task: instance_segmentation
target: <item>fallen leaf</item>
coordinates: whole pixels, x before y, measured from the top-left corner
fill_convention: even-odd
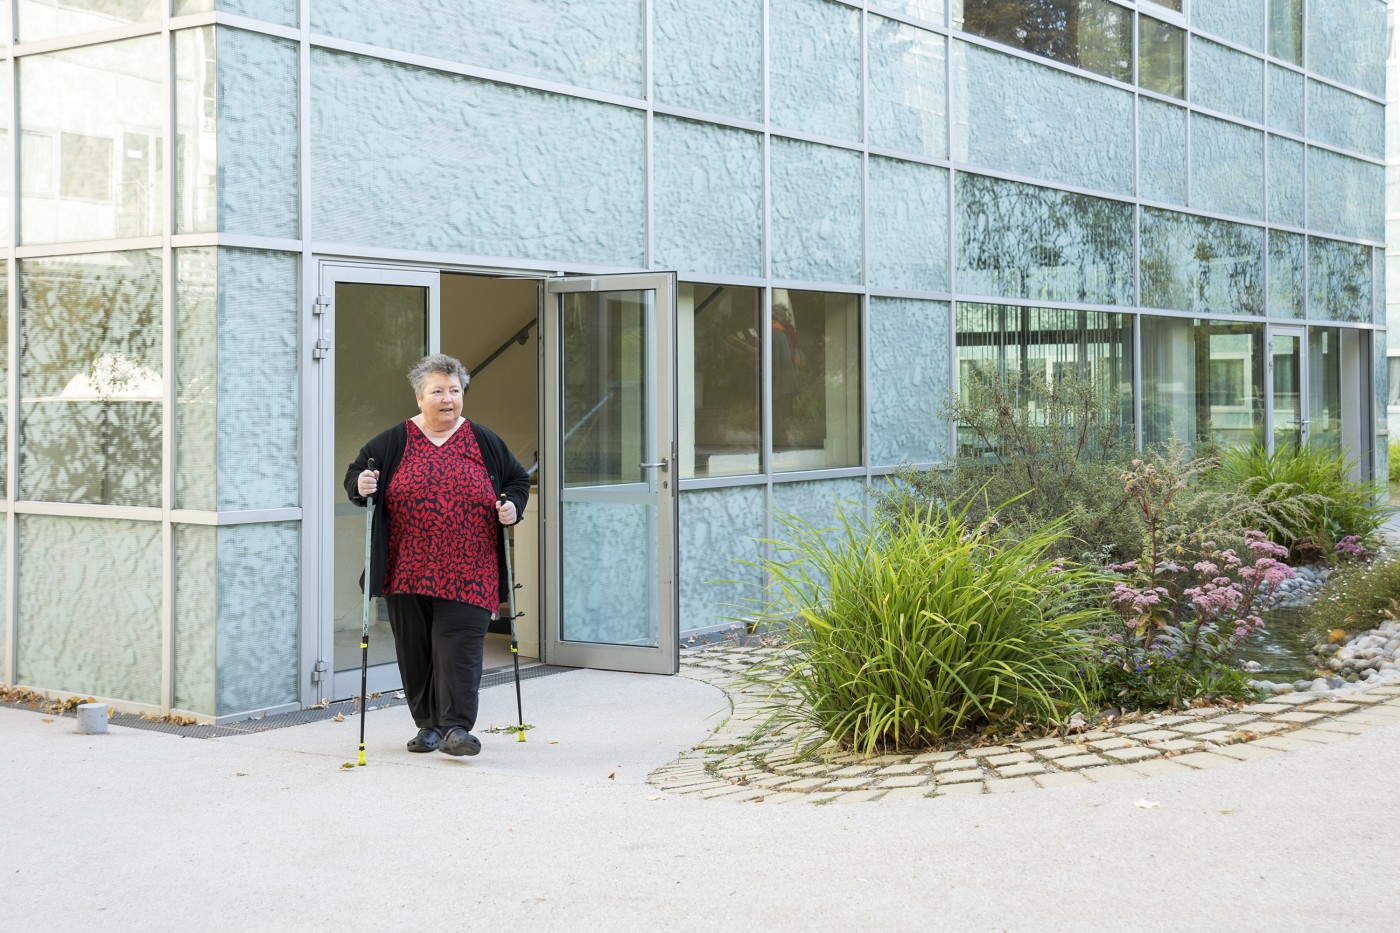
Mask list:
[[[1233,813],[1233,809],[1221,809],[1216,812],[1222,815],[1228,815]]]
[[[355,763],[351,762],[344,762],[341,766],[341,770],[352,770],[356,767]]]
[[[329,703],[325,701],[319,703],[308,706],[307,709],[313,710],[317,710],[326,709],[329,705]]]
[[[608,779],[611,780],[615,779],[615,772],[608,774]]]
[[[550,741],[546,744],[555,745],[559,744],[559,742],[557,741]]]
[[[241,777],[248,776],[247,773],[243,772],[238,772],[237,771],[236,776]]]
[[[649,795],[647,799],[650,801],[658,801],[662,799],[660,795]]]
[[[1159,806],[1158,802],[1147,801],[1149,800],[1141,799],[1134,804],[1139,808],[1144,809],[1151,809]]]
[[[45,718],[41,720],[44,723],[52,723],[56,720],[48,718]]]
[[[346,718],[343,713],[337,713],[333,720],[336,722],[344,722]]]

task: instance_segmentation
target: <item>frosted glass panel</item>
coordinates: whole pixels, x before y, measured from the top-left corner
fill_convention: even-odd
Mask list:
[[[1376,247],[1373,251],[1373,268],[1375,272],[1376,280],[1373,292],[1373,323],[1384,325],[1386,322],[1385,309],[1387,294],[1387,265],[1384,247]]]
[[[1379,97],[1385,96],[1385,71],[1387,32],[1386,19],[1386,4],[1377,0],[1311,0],[1307,5],[1307,27],[1305,33],[1309,69]]]
[[[782,483],[775,483],[772,488],[771,508],[775,516],[772,523],[771,538],[778,541],[791,541],[791,536],[776,516],[789,515],[797,517],[823,533],[823,537],[834,544],[838,539],[838,509],[842,509],[855,520],[862,514],[866,491],[862,478]],[[774,548],[774,557],[785,559],[781,546]]]
[[[943,25],[945,21],[945,0],[871,0],[869,6],[874,7],[881,7],[914,18],[922,19],[937,25]]]
[[[8,484],[7,427],[10,407],[8,389],[9,333],[8,329],[9,315],[9,294],[10,284],[7,270],[0,269],[0,500],[9,498]],[[0,678],[4,677],[3,661],[0,661]],[[5,640],[0,636],[0,643]]]
[[[641,266],[645,260],[645,117],[639,111],[341,53],[313,50],[312,159],[318,170],[312,209],[318,238],[328,242],[383,244],[412,249]]]
[[[1271,64],[1268,68],[1268,124],[1272,129],[1301,135],[1304,131],[1304,92],[1305,80],[1302,74]]]
[[[1185,205],[1187,192],[1187,113],[1185,109],[1143,97],[1139,99],[1140,157],[1140,196],[1145,199]]]
[[[1302,143],[1271,135],[1268,139],[1268,218],[1273,223],[1300,227],[1304,225],[1304,147]]]
[[[1193,38],[1190,74],[1190,99],[1194,104],[1262,123],[1264,115],[1264,62],[1246,54],[1203,39]]]
[[[855,152],[775,137],[771,140],[772,256],[772,276],[781,279],[860,283],[862,274],[861,156]]]
[[[760,486],[682,491],[679,500],[680,570],[679,577],[681,626],[683,630],[694,630],[729,623],[736,617],[742,618],[753,614],[758,607],[750,601],[761,595],[762,576],[757,568],[743,565],[740,561],[754,562],[762,557],[763,546],[756,540],[764,538],[764,488]]]
[[[163,6],[161,0],[17,0],[18,40],[25,42],[114,29],[138,23],[159,23]]]
[[[762,239],[763,167],[761,135],[712,125],[657,116],[654,123],[654,215],[655,233],[653,267],[754,276],[762,275]]]
[[[709,0],[703,4],[687,0],[653,0],[653,82],[658,103],[712,112],[755,121],[762,119],[763,0]]]
[[[787,129],[854,141],[861,140],[861,15],[858,9],[828,0],[770,0],[769,85],[772,124]]]
[[[1192,157],[1191,202],[1193,206],[1204,210],[1262,220],[1264,216],[1264,133],[1240,125],[1199,114],[1192,114]]]
[[[657,634],[655,619],[657,608],[655,582],[650,560],[657,552],[657,530],[654,520],[654,508],[649,505],[594,501],[565,501],[562,506],[562,582],[561,603],[568,610],[561,622],[561,639],[571,641],[656,647]],[[619,542],[622,546],[600,547],[598,542]]]
[[[1194,27],[1261,52],[1265,51],[1265,0],[1200,0],[1192,4],[1191,13]]]
[[[217,41],[218,72],[219,202],[221,231],[293,238],[298,236],[298,48],[295,42],[241,30],[220,28]]]
[[[1261,228],[1145,207],[1142,216],[1142,304],[1147,307],[1225,314],[1262,314],[1264,303],[1264,232]]]
[[[870,277],[872,286],[918,290],[943,291],[948,288],[948,172],[944,168],[871,156],[869,161]]]
[[[943,302],[871,297],[869,315],[870,371],[870,463],[875,466],[937,461],[947,456],[948,422],[940,413],[950,388],[950,357],[952,340],[949,305]]]
[[[220,527],[217,534],[218,610],[218,713],[226,715],[292,703],[297,700],[298,662],[298,639],[300,624],[300,524],[292,522],[269,524],[254,524]]]
[[[1133,96],[1130,92],[977,46],[956,41],[953,55],[954,106],[953,159],[976,165],[1130,196],[1133,188]],[[1094,113],[1094,119],[1083,119],[1086,113]]]
[[[0,684],[19,683],[17,679],[12,680],[9,676],[9,664],[10,658],[8,637],[0,637]],[[0,566],[6,565],[9,559],[8,548],[8,535],[0,535]],[[4,578],[0,577],[0,600],[5,600],[7,605],[9,596]]]
[[[17,577],[17,682],[30,686],[154,705],[161,703],[161,645],[162,559],[160,523],[31,515],[17,517],[17,551],[20,556]]]
[[[215,9],[283,25],[295,27],[299,25],[298,10],[298,0],[217,0],[217,5],[215,0],[176,0],[174,11],[177,16],[211,11]]]
[[[959,172],[957,176],[956,207],[958,245],[957,290],[966,293],[1104,304],[1133,304],[1133,208],[1130,204]]]
[[[174,525],[174,582],[176,615],[174,629],[173,674],[173,704],[177,709],[217,716],[218,612],[219,590],[215,526]]]
[[[402,0],[392,3],[367,3],[362,0],[315,0],[311,5],[312,32],[500,71],[544,78],[593,89],[640,97],[645,93],[644,44],[644,5],[638,0],[514,0],[508,3],[473,3],[467,16],[458,0]]]
[[[1308,137],[1312,140],[1379,158],[1385,157],[1385,105],[1316,81],[1308,81]]]
[[[176,251],[177,366],[176,501],[178,508],[230,510],[293,507],[299,502],[297,264],[295,255],[235,249],[219,251],[217,271],[212,248]]]
[[[1365,162],[1309,146],[1307,158],[1308,224],[1310,228],[1345,236],[1384,240],[1384,198],[1385,168],[1381,165]]]
[[[23,131],[46,134],[57,148],[57,171],[27,162],[21,165],[22,212],[21,243],[36,244],[160,235],[165,207],[162,134],[166,104],[163,87],[167,55],[160,35],[23,57],[19,62],[20,126]],[[38,193],[36,173],[51,175],[46,194]]]
[[[1304,311],[1305,239],[1302,235],[1273,230],[1268,232],[1269,258],[1268,313],[1272,316],[1302,318]]]
[[[947,157],[947,100],[946,37],[892,20],[873,16],[868,19],[869,142],[872,146],[906,151],[936,158]]]
[[[1315,320],[1369,322],[1371,317],[1372,291],[1371,248],[1361,245],[1311,237],[1308,241],[1309,285],[1308,318]]]
[[[84,255],[20,261],[22,347],[20,354],[20,496],[24,499],[118,505],[157,506],[161,504],[161,425],[162,369],[161,258],[159,250]]]
[[[218,231],[218,99],[218,66],[214,26],[177,31],[174,35],[175,57],[175,95],[176,231],[181,233]]]

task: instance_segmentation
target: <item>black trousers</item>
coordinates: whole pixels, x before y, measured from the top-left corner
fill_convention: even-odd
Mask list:
[[[470,731],[476,723],[485,638],[491,615],[488,610],[462,602],[419,595],[389,594],[385,598],[407,702],[418,728],[438,728],[445,733],[450,727],[461,726]]]

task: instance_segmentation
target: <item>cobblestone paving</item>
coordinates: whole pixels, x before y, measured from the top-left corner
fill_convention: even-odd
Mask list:
[[[1161,714],[1067,737],[1051,737],[969,749],[862,757],[832,747],[799,757],[819,736],[802,737],[796,729],[762,729],[772,709],[764,688],[744,680],[744,672],[775,649],[724,645],[694,651],[684,656],[680,675],[715,685],[728,695],[733,709],[729,718],[710,738],[650,775],[651,784],[674,794],[734,802],[828,804],[1006,792],[1184,773],[1341,741],[1372,727],[1400,723],[1400,686],[1384,686],[1327,696],[1291,692],[1238,708],[1210,707]]]

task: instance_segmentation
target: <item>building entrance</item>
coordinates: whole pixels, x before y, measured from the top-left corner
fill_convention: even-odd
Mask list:
[[[674,282],[669,275],[559,279],[497,276],[331,262],[321,262],[314,322],[318,405],[308,406],[318,423],[316,452],[320,522],[309,522],[307,556],[316,569],[318,672],[311,677],[318,699],[341,699],[359,693],[365,511],[346,501],[342,483],[346,466],[374,434],[418,412],[405,374],[424,353],[442,352],[458,358],[472,374],[462,413],[498,433],[534,479],[524,519],[511,530],[521,661],[673,672],[679,635],[675,609],[675,490],[670,468],[674,455],[673,350]],[[374,693],[401,686],[387,616],[380,600],[371,601],[369,689]],[[487,643],[486,669],[511,664],[505,608]]]

